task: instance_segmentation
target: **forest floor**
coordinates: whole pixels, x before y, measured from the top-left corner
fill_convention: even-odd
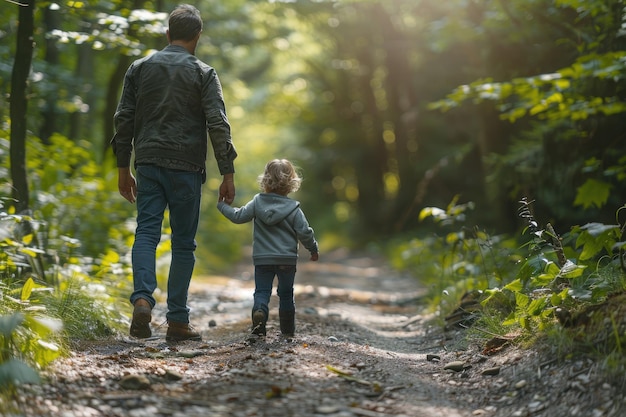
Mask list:
[[[586,357],[557,358],[551,347],[524,349],[508,342],[487,350],[476,342],[468,342],[462,330],[444,331],[441,319],[424,313],[420,300],[425,291],[415,279],[392,271],[379,258],[338,251],[323,255],[318,263],[303,260],[298,267],[296,292],[297,328],[294,339],[282,338],[278,326],[276,295],[273,294],[267,336],[260,339],[249,334],[253,286],[251,265],[245,265],[232,277],[208,277],[194,280],[190,300],[192,324],[202,333],[203,341],[167,345],[164,338],[166,328],[162,301],[153,312],[153,337],[142,341],[122,334],[104,340],[77,342],[70,357],[58,360],[46,371],[44,384],[21,387],[9,410],[0,410],[5,416],[78,417],[278,416],[379,417],[553,416],[609,417],[626,415],[626,377],[608,378],[600,372],[601,364]]]

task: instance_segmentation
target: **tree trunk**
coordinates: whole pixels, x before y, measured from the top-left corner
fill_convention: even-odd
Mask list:
[[[124,80],[124,76],[129,66],[133,61],[131,57],[125,55],[121,55],[116,67],[108,81],[104,114],[104,132],[103,151],[105,152],[109,148],[110,140],[112,139],[114,132],[113,118],[116,110],[119,98],[119,92]]]
[[[360,120],[362,136],[360,140],[366,143],[358,149],[358,160],[355,164],[356,175],[358,183],[359,195],[358,202],[359,212],[363,223],[368,225],[367,232],[376,234],[384,230],[387,214],[385,207],[385,190],[384,175],[388,168],[389,156],[383,140],[384,126],[384,116],[378,108],[374,91],[371,85],[374,76],[373,72],[376,67],[376,63],[369,51],[362,49],[357,54],[359,62],[365,63],[365,67],[369,69],[360,77],[356,77],[355,89],[361,93],[365,111]]]
[[[57,111],[58,83],[55,88],[44,96],[45,104],[42,113],[42,121],[39,132],[39,137],[44,144],[49,144],[49,138],[56,132],[58,132],[58,119],[59,115]],[[57,45],[56,39],[50,38],[45,40],[45,60],[50,68],[55,68],[59,63],[59,51]],[[46,32],[50,32],[59,27],[59,12],[49,7],[45,7],[43,14],[43,25]]]
[[[10,142],[10,154],[11,176],[13,185],[12,190],[16,212],[20,213],[29,209],[29,191],[26,170],[26,151],[27,93],[27,82],[32,62],[34,21],[35,0],[22,0],[19,7],[17,38],[17,42],[11,81],[10,112],[11,123]]]
[[[117,106],[119,98],[119,93],[122,86],[125,74],[128,68],[135,58],[125,55],[121,55],[117,65],[109,79],[107,87],[106,100],[104,112],[104,131],[103,156],[109,147],[114,131],[113,119]],[[133,0],[131,8],[134,10],[143,8],[147,0]],[[131,25],[128,30],[127,36],[130,38],[136,38],[137,30]]]
[[[96,93],[96,89],[90,87],[96,84],[93,77],[94,71],[94,49],[88,44],[76,45],[76,50],[77,58],[74,70],[74,76],[80,86],[76,92],[90,109],[86,112],[82,109],[77,109],[69,116],[69,123],[68,136],[72,141],[76,141],[84,137],[89,137],[90,131],[85,132],[85,123],[93,114],[94,104],[98,99]],[[98,160],[100,163],[102,158],[97,156]],[[93,133],[93,129],[86,128],[89,130]]]
[[[390,17],[381,4],[375,4],[373,10],[377,17],[382,34],[386,71],[386,89],[388,96],[388,109],[386,115],[392,126],[394,135],[393,149],[394,153],[391,157],[395,159],[394,170],[398,177],[399,185],[392,207],[387,232],[396,232],[400,230],[392,230],[395,219],[399,219],[411,204],[416,184],[419,180],[419,173],[415,167],[416,150],[419,139],[417,133],[417,116],[418,100],[413,80],[414,76],[411,70],[406,51],[408,50],[407,46],[410,42],[404,35],[395,29]]]

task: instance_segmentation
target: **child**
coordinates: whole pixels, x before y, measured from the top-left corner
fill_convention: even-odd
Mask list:
[[[295,318],[294,285],[299,240],[310,253],[310,261],[318,261],[318,245],[313,231],[300,207],[300,203],[288,197],[289,193],[297,191],[300,187],[301,179],[290,161],[283,159],[275,159],[266,164],[264,173],[257,178],[262,191],[244,206],[240,208],[230,207],[221,197],[217,207],[221,213],[233,222],[239,224],[254,221],[253,250],[253,261],[255,268],[255,283],[254,302],[252,310],[252,334],[266,336],[266,324],[269,313],[269,303],[272,290],[274,277],[278,277],[277,293],[279,297],[279,318],[281,333],[288,338],[295,334]]]

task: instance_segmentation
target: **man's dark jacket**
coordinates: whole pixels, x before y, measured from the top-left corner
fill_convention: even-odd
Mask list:
[[[170,168],[205,172],[207,153],[207,132],[210,138],[219,170],[222,175],[235,172],[233,162],[237,155],[232,141],[220,82],[215,69],[201,61],[181,46],[170,45],[162,50],[134,62],[126,72],[122,95],[114,117],[116,132],[111,142],[119,167],[129,167],[133,146],[135,151],[135,165],[155,165]]]

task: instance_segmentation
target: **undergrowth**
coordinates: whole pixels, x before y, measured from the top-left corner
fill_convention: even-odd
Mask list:
[[[93,339],[109,335],[121,328],[128,312],[114,307],[129,304],[120,302],[121,294],[127,294],[131,285],[130,265],[117,254],[127,247],[126,238],[133,233],[118,227],[126,211],[118,210],[112,215],[104,208],[110,195],[107,181],[97,169],[86,148],[57,135],[49,146],[33,141],[29,142],[29,155],[38,157],[29,158],[29,169],[32,174],[34,202],[28,213],[14,213],[9,182],[0,182],[0,397],[13,394],[18,384],[40,382],[40,372],[58,357],[68,354],[72,339]],[[8,143],[0,138],[0,171],[6,174],[8,161]],[[57,152],[67,157],[60,161],[45,156]]]
[[[73,338],[92,339],[112,334],[123,320],[121,312],[105,306],[119,304],[113,300],[120,295],[113,291],[109,291],[109,284],[113,282],[114,270],[124,267],[106,258],[96,259],[76,257],[69,258],[59,257],[60,248],[34,246],[29,233],[25,234],[20,233],[32,227],[32,219],[27,216],[18,216],[0,212],[0,232],[5,238],[0,243],[0,350],[0,392],[11,392],[14,386],[24,383],[39,382],[38,373],[58,357],[67,353],[69,343]]]
[[[615,298],[626,295],[626,271],[624,254],[626,226],[618,220],[626,206],[617,209],[615,224],[590,223],[573,227],[561,235],[548,224],[540,226],[532,212],[532,202],[523,199],[520,203],[518,215],[526,223],[520,237],[492,236],[477,228],[469,228],[464,225],[466,211],[472,209],[472,204],[461,204],[455,199],[446,209],[428,207],[419,214],[422,220],[430,219],[440,226],[442,233],[433,237],[412,240],[395,245],[389,256],[397,268],[412,271],[429,290],[427,309],[437,313],[437,320],[441,326],[469,328],[468,337],[487,340],[493,337],[504,337],[523,347],[529,347],[539,343],[548,343],[559,358],[567,358],[576,355],[590,355],[599,359],[606,365],[608,373],[618,373],[626,368],[624,350],[626,346],[626,308],[613,315]],[[626,296],[620,305],[626,304]]]

